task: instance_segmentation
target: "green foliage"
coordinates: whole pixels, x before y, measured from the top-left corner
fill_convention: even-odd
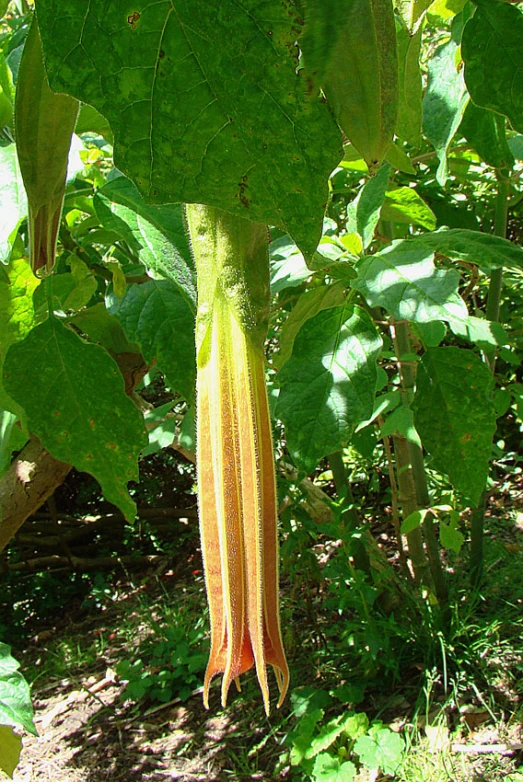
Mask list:
[[[521,47],[521,39],[523,35],[523,13],[516,6],[497,0],[476,0],[479,7],[464,28],[462,46],[466,82],[472,98],[477,105],[507,116],[515,130],[523,133],[523,86],[520,75],[523,64],[523,55]]]
[[[134,517],[135,505],[127,493],[127,481],[137,479],[137,460],[140,450],[146,443],[142,414],[124,393],[124,384],[116,364],[106,351],[95,345],[86,343],[53,316],[30,331],[24,340],[10,347],[4,365],[4,382],[8,392],[26,411],[29,428],[38,435],[44,445],[59,459],[88,471],[98,479],[108,500],[114,502],[130,520]]]
[[[264,3],[263,11],[251,0],[244,9],[229,1],[195,16],[192,2],[179,4],[175,15],[168,4],[145,3],[138,11],[122,7],[119,1],[91,3],[86,16],[83,0],[38,0],[38,18],[46,52],[52,89],[67,92],[97,108],[109,121],[114,132],[116,166],[133,179],[144,194],[156,202],[202,202],[260,222],[270,223],[289,231],[306,253],[313,254],[319,237],[327,191],[325,180],[340,158],[340,134],[325,105],[307,96],[306,81],[297,77],[295,41],[300,32],[301,21],[289,2]],[[63,51],[62,40],[68,40],[67,51]]]
[[[293,697],[295,706],[294,714],[299,718],[286,740],[290,748],[290,761],[292,765],[302,766],[308,777],[315,782],[344,782],[353,780],[360,771],[377,772],[393,776],[402,762],[405,746],[403,738],[379,721],[370,723],[365,712],[345,711],[324,722],[326,707],[340,709],[340,704],[336,702],[336,692],[329,693],[305,688],[302,695],[298,692]],[[317,708],[316,703],[323,703],[323,708]]]
[[[347,304],[322,311],[305,322],[295,338],[292,356],[278,373],[278,382],[281,388],[276,413],[285,422],[289,448],[297,464],[307,473],[314,467],[321,457],[341,447],[349,438],[355,426],[371,415],[376,381],[376,359],[381,347],[381,340],[370,318],[362,309]]]
[[[455,488],[464,493],[473,503],[477,503],[485,487],[491,450],[492,439],[495,429],[495,410],[491,401],[492,377],[487,366],[473,353],[454,347],[442,347],[428,349],[421,362],[418,377],[418,387],[414,404],[416,426],[425,445],[432,457],[436,468],[449,476]]]

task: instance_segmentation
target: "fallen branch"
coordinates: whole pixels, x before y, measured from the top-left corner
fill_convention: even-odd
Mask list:
[[[69,558],[64,556],[52,555],[27,560],[4,566],[6,570],[18,572],[40,572],[56,568],[67,569],[85,570],[117,567],[122,566],[128,569],[132,567],[154,564],[166,559],[164,555],[154,555],[111,557],[97,557],[89,558],[73,556]]]

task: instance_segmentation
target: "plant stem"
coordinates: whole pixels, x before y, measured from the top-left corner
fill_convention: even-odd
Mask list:
[[[345,493],[350,502],[353,499],[351,490],[347,480],[347,477],[341,451],[336,451],[326,456],[332,473],[337,495],[340,497]]]
[[[470,565],[472,587],[477,588],[480,584],[482,579],[484,552],[484,524],[487,496],[485,490],[477,507],[472,509],[471,520]],[[496,171],[498,186],[495,206],[494,229],[494,235],[505,238],[507,230],[508,206],[510,187],[509,179],[499,171]],[[488,320],[499,321],[500,306],[503,278],[503,268],[493,269],[491,274],[486,306],[486,316]],[[485,360],[493,375],[495,371],[496,357],[496,350],[484,354]]]

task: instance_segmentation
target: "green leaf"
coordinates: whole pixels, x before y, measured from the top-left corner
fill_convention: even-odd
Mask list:
[[[431,231],[435,229],[437,224],[437,220],[435,215],[414,188],[406,187],[399,187],[387,191],[384,203],[381,212],[382,219],[389,220],[395,222],[417,225],[424,227]]]
[[[469,101],[460,126],[459,131],[487,164],[496,168],[511,168],[514,164],[514,158],[506,139],[505,130],[505,121],[504,117],[477,106],[471,101]]]
[[[381,349],[382,342],[369,316],[360,308],[345,305],[324,310],[306,321],[296,336],[292,356],[278,373],[277,380],[281,387],[276,410],[277,415],[284,422],[289,450],[298,466],[306,472],[310,472],[324,455],[337,450],[348,441],[354,427],[372,414],[377,372],[376,361]]]
[[[126,177],[120,176],[100,188],[93,199],[93,203],[97,216],[105,227],[118,233],[139,256],[140,260],[147,268],[178,285],[194,306],[196,301],[196,283],[194,267],[188,241],[182,205],[174,204],[159,206],[147,204],[136,186]]]
[[[16,734],[11,726],[0,725],[0,769],[4,771],[11,779],[15,770],[19,762],[22,746],[22,742],[21,737]]]
[[[34,735],[38,735],[33,720],[33,712],[30,694],[30,689],[25,679],[19,671],[19,663],[12,657],[10,647],[4,643],[0,643],[0,723],[16,727],[21,726]]]
[[[84,103],[80,108],[75,128],[75,133],[79,135],[90,132],[95,133],[105,139],[109,144],[113,145],[113,136],[108,122],[94,107]]]
[[[0,0],[0,19],[4,16],[7,9],[8,3],[9,5],[9,0]]]
[[[15,233],[21,221],[27,214],[27,199],[16,153],[15,144],[5,147],[0,147],[0,263],[6,263],[10,254]]]
[[[83,341],[55,318],[51,318],[33,329],[23,341],[11,346],[4,364],[4,383],[8,392],[27,414],[29,429],[37,435],[46,449],[55,457],[93,475],[99,482],[106,499],[118,506],[130,521],[135,516],[135,504],[127,493],[127,481],[138,479],[137,459],[141,450],[147,442],[142,415],[125,393],[123,379],[115,362],[103,348]]]
[[[463,545],[465,539],[463,534],[459,531],[457,519],[451,519],[449,525],[442,521],[440,521],[439,531],[441,544],[443,548],[451,550],[458,554],[459,554]]]
[[[347,229],[348,233],[355,231],[362,237],[364,250],[373,240],[374,232],[380,216],[380,212],[388,185],[390,170],[390,164],[385,164],[379,170],[376,175],[370,178],[365,184],[354,201],[349,206],[347,211],[348,217],[348,224]]]
[[[432,457],[434,467],[450,477],[453,486],[474,503],[478,502],[486,483],[493,436],[495,431],[495,410],[491,399],[492,377],[487,365],[474,353],[454,347],[440,347],[427,350],[418,368],[417,389],[413,406],[416,426],[425,447]]]
[[[397,20],[396,30],[398,45],[399,86],[398,97],[398,115],[395,133],[399,138],[417,148],[421,146],[422,112],[422,81],[420,63],[422,32],[421,28],[413,34]]]
[[[458,43],[451,39],[437,49],[428,64],[428,84],[423,101],[423,128],[426,135],[434,147],[440,161],[437,173],[437,180],[443,187],[448,177],[447,153],[450,144],[461,122],[469,97],[465,84],[462,71],[457,66]]]
[[[402,522],[400,530],[402,535],[407,535],[416,529],[420,527],[420,526],[424,520],[426,515],[429,512],[426,508],[421,510],[416,510],[409,514]]]
[[[414,332],[426,347],[435,347],[439,345],[445,337],[447,333],[447,328],[445,323],[440,321],[434,321],[430,322],[413,324],[413,330]],[[452,321],[452,324],[459,323],[461,327],[461,322],[456,321]]]
[[[319,733],[312,739],[310,745],[305,754],[305,759],[312,759],[321,752],[329,748],[343,731],[343,724],[340,724],[343,718],[343,714],[332,719],[326,724],[321,726]]]
[[[462,39],[462,54],[465,65],[465,80],[473,101],[479,106],[506,115],[509,119],[514,129],[523,132],[523,49],[521,43],[523,39],[523,13],[514,5],[496,0],[475,0],[479,7],[464,28]]]
[[[519,134],[508,139],[507,143],[512,154],[517,160],[523,160],[523,135]]]
[[[21,450],[27,441],[28,437],[19,424],[18,416],[11,412],[4,410],[0,410],[0,476],[4,474],[9,467],[11,462],[13,452]]]
[[[449,322],[452,330],[456,335],[461,336],[476,344],[483,349],[491,349],[502,345],[506,343],[508,339],[506,331],[500,323],[473,316],[469,316],[465,322],[453,321]]]
[[[395,143],[393,141],[387,151],[385,160],[392,165],[391,166],[401,172],[414,175],[416,174],[416,170],[412,164],[407,154]]]
[[[1,376],[1,370],[7,351],[11,344],[23,339],[33,326],[35,317],[33,302],[33,293],[40,283],[32,272],[27,261],[20,259],[13,261],[7,269],[8,284],[0,280],[0,407],[5,408],[18,415],[22,415],[22,411],[14,401],[8,397],[3,387]]]
[[[344,733],[349,739],[354,740],[360,736],[364,735],[367,731],[369,727],[369,721],[367,715],[363,712],[358,713],[349,713],[344,722]]]
[[[143,0],[134,6],[122,5],[121,0],[92,0],[86,9],[85,0],[39,0],[38,17],[52,89],[67,92],[95,107],[109,122],[114,134],[115,165],[134,180],[146,198],[155,202],[203,203],[261,223],[275,225],[290,233],[305,254],[313,254],[320,237],[329,175],[341,158],[341,135],[326,105],[317,97],[307,95],[307,81],[296,73],[298,53],[296,42],[301,33],[302,21],[290,1],[268,0],[261,6],[254,0],[241,4],[231,0],[206,5],[205,13],[196,13],[192,0],[150,2]]]
[[[385,436],[397,434],[401,435],[410,442],[421,447],[421,442],[415,427],[412,410],[407,405],[401,405],[387,416],[381,430],[382,435]]]
[[[351,782],[355,779],[356,771],[355,765],[350,761],[342,761],[338,758],[331,755],[327,752],[323,752],[317,756],[312,771],[312,778],[313,782]]]
[[[431,250],[417,244],[399,240],[378,254],[364,258],[358,265],[358,278],[352,282],[352,287],[360,291],[371,307],[382,306],[397,320],[410,320],[416,322],[429,322],[436,320],[466,319],[468,315],[466,305],[457,292],[460,276],[456,270],[436,269],[433,262],[434,257]]]
[[[270,244],[269,250],[270,272],[270,282],[271,294],[275,294],[289,287],[296,287],[311,276],[311,270],[307,265],[303,256],[296,245],[289,236],[283,236]]]
[[[289,359],[292,353],[295,338],[300,329],[306,321],[321,311],[331,307],[343,304],[345,297],[343,285],[339,284],[323,285],[304,292],[299,298],[282,326],[279,339],[280,351],[275,358],[276,365],[280,367]]]
[[[175,403],[171,401],[145,413],[145,421],[148,432],[149,443],[141,452],[142,457],[156,453],[162,449],[172,445],[175,435],[177,422],[176,418],[172,413],[172,409]]]
[[[385,727],[372,726],[369,731],[369,735],[358,738],[353,749],[359,756],[361,764],[371,771],[379,769],[386,775],[394,776],[395,773],[403,758],[404,742],[401,736]]]
[[[116,314],[128,339],[138,344],[145,359],[149,363],[156,357],[158,369],[163,372],[170,386],[189,400],[193,399],[196,374],[196,353],[194,333],[195,321],[194,314],[185,299],[174,284],[167,280],[152,280],[144,284],[129,286]]]
[[[429,6],[428,13],[431,15],[437,16],[445,20],[449,19],[462,12],[464,7],[468,0],[436,0]]]
[[[405,23],[410,30],[414,28],[424,12],[431,5],[431,0],[397,0],[396,4]]]
[[[298,765],[305,758],[305,754],[309,747],[318,722],[321,720],[324,714],[324,710],[320,708],[315,708],[302,715],[293,730],[289,735],[288,740],[291,745],[290,759],[291,765]]]
[[[109,350],[116,354],[124,352],[139,353],[139,345],[128,341],[121,324],[117,317],[109,312],[102,301],[90,307],[83,310],[71,318],[69,322],[73,324],[82,331],[92,340],[99,343]]]
[[[434,232],[421,235],[396,244],[398,253],[402,248],[413,250],[422,246],[428,248],[434,252],[447,257],[452,260],[463,261],[476,264],[486,269],[500,268],[504,266],[521,270],[523,266],[523,248],[508,240],[486,233],[465,229],[453,229]]]
[[[326,72],[322,82],[322,87],[337,119],[350,141],[360,152],[371,170],[376,169],[383,160],[394,133],[397,116],[398,88],[397,79],[398,68],[395,25],[392,0],[343,0],[341,12]],[[325,5],[324,15],[328,15],[333,4]],[[319,26],[317,36],[323,35],[323,29]],[[320,0],[316,0],[316,5],[324,5]],[[305,62],[308,53],[305,48]]]

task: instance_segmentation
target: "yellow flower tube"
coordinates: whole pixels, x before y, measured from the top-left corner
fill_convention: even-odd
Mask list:
[[[265,381],[264,341],[266,336],[269,304],[268,235],[266,226],[249,222],[210,207],[191,205],[187,207],[187,217],[198,277],[197,350],[197,463],[201,537],[211,624],[211,650],[204,683],[204,705],[208,707],[209,685],[215,674],[223,673],[222,702],[224,707],[231,682],[255,666],[267,714],[269,710],[268,663],[274,668],[282,702],[288,689],[289,673],[282,642],[279,620],[277,514],[272,436]]]

